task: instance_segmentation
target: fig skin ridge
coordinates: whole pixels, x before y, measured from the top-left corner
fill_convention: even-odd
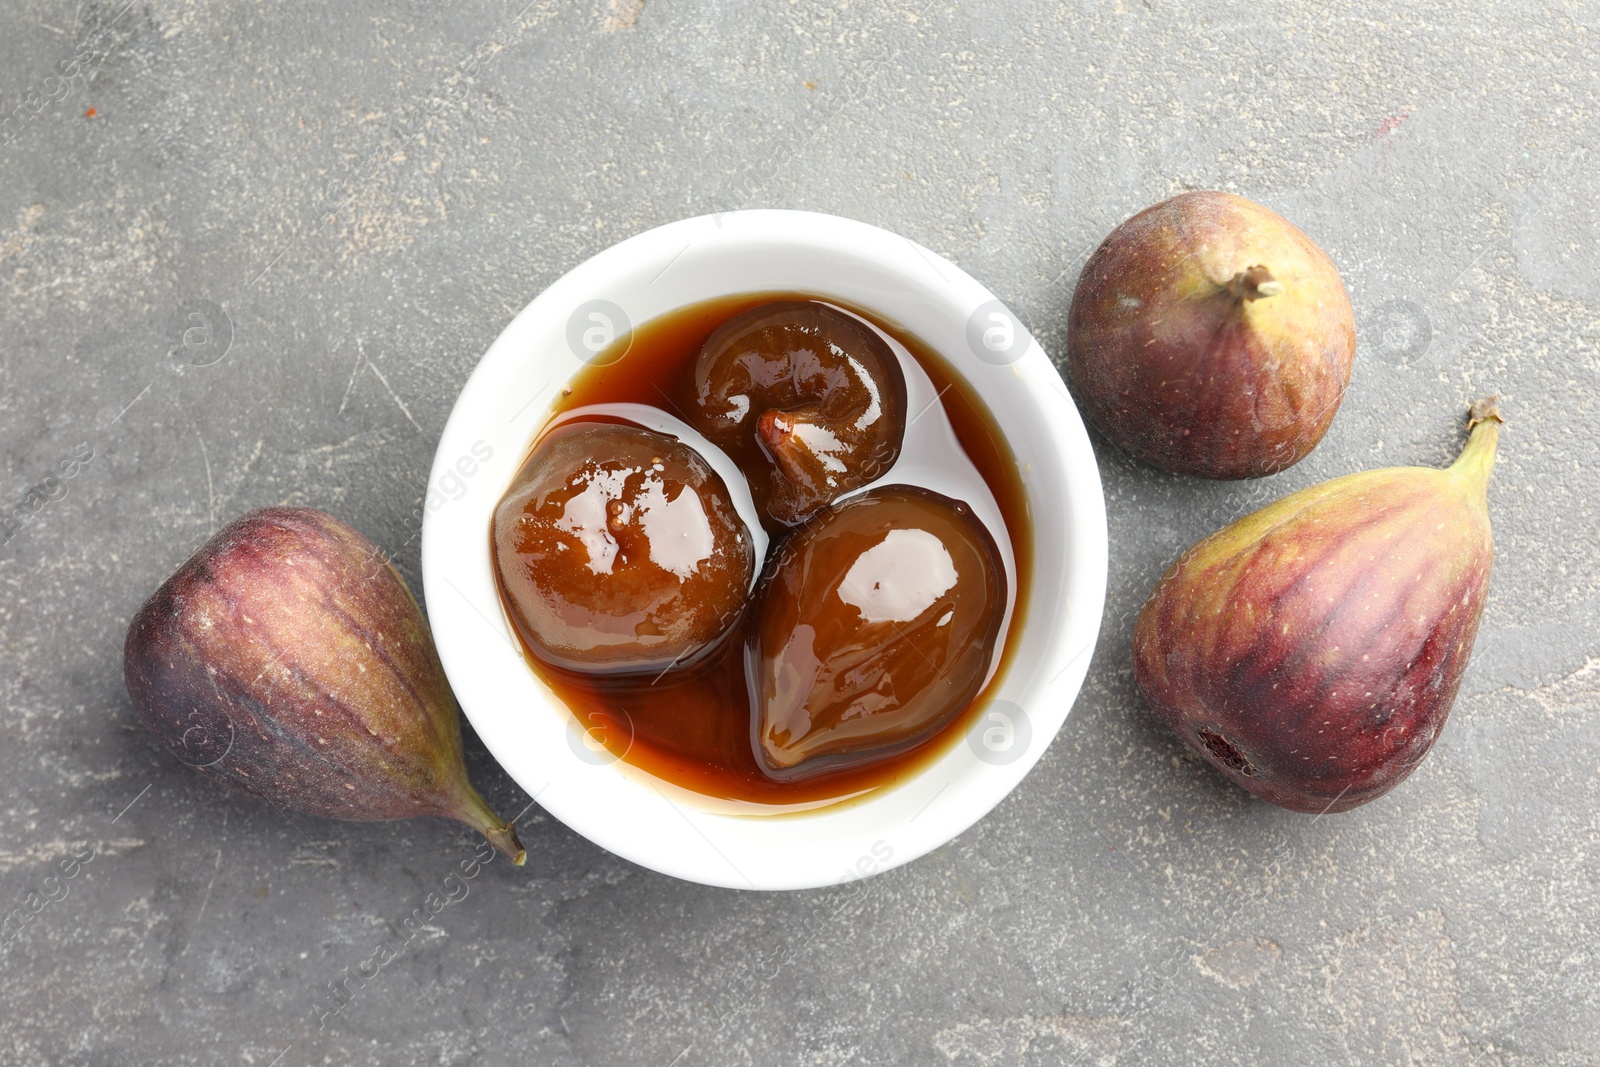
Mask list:
[[[1291,494],[1200,542],[1180,557],[1160,580],[1134,627],[1135,682],[1164,721],[1213,766],[1252,793],[1286,807],[1316,814],[1355,807],[1393,788],[1419,764],[1444,725],[1464,673],[1485,599],[1493,549],[1485,492],[1498,426],[1478,429],[1459,459],[1446,470],[1410,466],[1353,474]]]
[[[457,709],[422,615],[402,578],[367,539],[334,517],[307,508],[275,507],[251,512],[223,529],[164,582],[134,617],[125,642],[125,681],[142,720],[181,762],[283,808],[331,818],[366,821],[432,816],[461,819],[479,830],[516,862],[524,854],[513,828],[493,814],[465,777]]]

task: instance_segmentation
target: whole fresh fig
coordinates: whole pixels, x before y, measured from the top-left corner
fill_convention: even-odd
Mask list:
[[[1112,443],[1139,460],[1178,473],[1225,480],[1281,472],[1314,449],[1334,417],[1349,380],[1355,344],[1353,312],[1340,277],[1329,257],[1295,226],[1261,205],[1223,192],[1191,192],[1150,207],[1119,225],[1088,259],[1076,288],[1067,324],[1070,381],[1087,413]]]
[[[495,847],[521,865],[526,856],[512,826],[493,813],[466,779],[457,709],[421,612],[401,578],[373,544],[342,521],[311,508],[275,507],[249,512],[220,531],[164,582],[134,616],[125,641],[125,684],[144,723],[180,761],[287,809],[343,820],[383,820],[435,815],[457,819],[481,831]]]
[[[1473,406],[1466,449],[1449,469],[1400,467],[1354,474],[1302,490],[1245,517],[1193,546],[1165,573],[1140,614],[1133,637],[1134,676],[1141,693],[1178,735],[1228,778],[1259,797],[1293,810],[1312,813],[1347,810],[1382,795],[1415,770],[1442,729],[1469,659],[1486,594],[1493,550],[1486,490],[1495,455],[1500,416],[1492,397]]]

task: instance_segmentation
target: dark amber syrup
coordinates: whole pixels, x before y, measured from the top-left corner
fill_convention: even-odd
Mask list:
[[[868,793],[908,779],[939,757],[970,728],[975,712],[1005,672],[1014,653],[1019,620],[1025,616],[1032,565],[1031,523],[1020,471],[994,419],[948,362],[909,331],[868,311],[830,297],[794,292],[764,292],[731,296],[684,307],[646,323],[614,343],[625,354],[613,360],[606,352],[570,380],[552,416],[596,405],[630,403],[659,408],[687,421],[680,396],[682,384],[703,343],[718,325],[740,312],[775,301],[821,299],[855,313],[901,343],[931,380],[960,445],[987,484],[1001,512],[1015,563],[1014,607],[995,670],[984,692],[943,730],[916,747],[883,760],[791,781],[776,781],[762,772],[752,748],[751,707],[744,660],[744,625],[737,626],[713,652],[687,669],[670,671],[658,677],[620,679],[555,671],[532,656],[522,634],[524,656],[531,668],[567,706],[591,739],[628,763],[677,786],[713,798],[764,805],[806,805]]]

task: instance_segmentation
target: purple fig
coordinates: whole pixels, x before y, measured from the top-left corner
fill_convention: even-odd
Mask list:
[[[309,508],[275,507],[249,512],[220,531],[164,582],[134,616],[125,643],[125,684],[144,723],[180,761],[282,807],[329,818],[369,821],[431,816],[454,818],[482,832],[497,849],[521,865],[526,856],[513,827],[492,812],[466,778],[457,708],[421,612],[402,579],[371,542],[337,518]]]
[[[1089,258],[1076,287],[1068,322],[1068,361],[1072,384],[1086,412],[1111,442],[1135,458],[1173,472],[1209,478],[1234,479],[1266,475],[1292,466],[1316,447],[1334,416],[1349,381],[1355,343],[1353,312],[1339,274],[1328,256],[1294,225],[1259,204],[1222,192],[1191,192],[1148,208],[1119,225]]]
[[[1134,677],[1141,693],[1179,737],[1231,780],[1273,804],[1308,813],[1350,810],[1387,792],[1419,766],[1444,725],[1469,660],[1485,599],[1493,551],[1486,493],[1502,420],[1492,397],[1472,406],[1469,443],[1449,469],[1399,467],[1353,474],[1296,492],[1230,525],[1190,548],[1164,575],[1139,615],[1133,638]]]

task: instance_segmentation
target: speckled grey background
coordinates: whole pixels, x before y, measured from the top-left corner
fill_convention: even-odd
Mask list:
[[[0,23],[0,443],[7,509],[82,449],[93,456],[1,546],[0,906],[44,905],[0,947],[0,1062],[7,1064],[963,1064],[1324,1063],[1576,1064],[1600,1062],[1600,581],[1600,213],[1600,10],[1591,2],[1535,0],[1470,14],[1455,4],[1151,3],[575,0],[374,3],[6,0]],[[335,1017],[327,991],[473,851],[473,834],[448,823],[349,825],[295,818],[213,786],[157,749],[138,726],[120,680],[120,638],[139,601],[220,524],[250,507],[289,501],[333,510],[391,549],[415,586],[419,554],[408,524],[454,396],[481,353],[519,308],[564,271],[624,236],[687,215],[760,204],[832,211],[897,230],[950,257],[1009,301],[1057,356],[1074,279],[1092,244],[1138,207],[1197,186],[1229,188],[1276,207],[1319,240],[1344,272],[1361,332],[1351,392],[1322,447],[1293,470],[1260,484],[1208,485],[1137,468],[1099,441],[1113,556],[1104,633],[1078,706],[1034,773],[990,817],[933,855],[842,893],[746,894],[675,882],[616,859],[531,809],[526,869],[492,863]],[[1499,551],[1476,659],[1435,753],[1399,791],[1355,812],[1313,820],[1253,802],[1187,754],[1135,699],[1126,652],[1132,616],[1166,562],[1200,535],[1287,490],[1367,466],[1448,461],[1469,400],[1499,390],[1509,419],[1490,497]],[[528,800],[469,737],[472,772],[496,807],[515,813]]]

